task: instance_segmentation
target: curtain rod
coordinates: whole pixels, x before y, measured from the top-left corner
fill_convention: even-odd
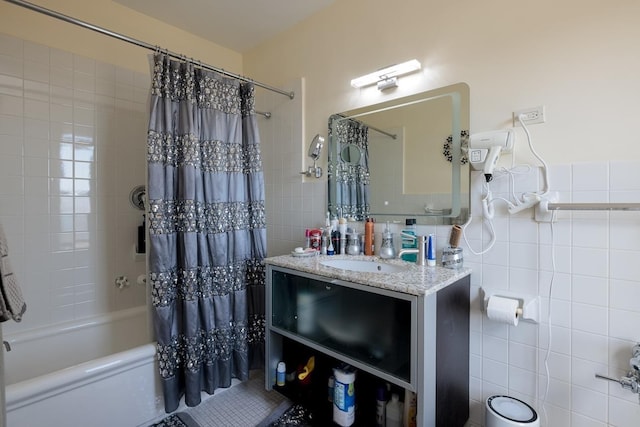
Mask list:
[[[5,0],[5,1],[46,15],[111,37],[141,47],[154,51],[159,50],[159,47],[121,34],[54,11],[22,0]],[[232,78],[246,82],[250,82],[259,87],[287,96],[292,100],[296,94],[293,91],[289,92],[283,90],[266,84],[255,81],[243,76],[238,75],[210,65],[198,62],[198,66],[204,69],[217,72]],[[161,51],[174,58],[179,59],[184,59],[184,56],[161,48]]]

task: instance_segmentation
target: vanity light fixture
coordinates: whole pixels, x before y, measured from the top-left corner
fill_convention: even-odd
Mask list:
[[[351,85],[356,88],[367,86],[376,83],[379,90],[383,90],[394,87],[397,87],[397,78],[398,76],[407,74],[421,69],[421,63],[415,59],[390,66],[351,80]]]

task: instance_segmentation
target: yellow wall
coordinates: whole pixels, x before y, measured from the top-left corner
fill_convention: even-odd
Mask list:
[[[636,131],[640,110],[640,57],[637,53],[637,43],[640,38],[640,2],[633,0],[604,1],[600,0],[540,0],[532,8],[513,0],[456,1],[406,0],[391,3],[380,0],[337,0],[330,7],[244,55],[245,74],[276,85],[301,76],[306,78],[306,142],[318,131],[326,135],[327,118],[332,113],[458,82],[467,82],[470,87],[472,133],[511,126],[511,116],[514,109],[546,105],[547,123],[531,127],[535,145],[541,155],[551,162],[572,162],[640,157],[640,145]],[[400,78],[400,87],[394,92],[378,92],[375,86],[356,90],[348,84],[352,78],[393,63],[413,58],[420,60],[425,68],[421,75]],[[535,162],[528,154],[524,134],[519,131],[518,160]]]
[[[242,58],[241,54],[154,19],[148,17],[109,0],[31,0],[32,3],[113,31],[169,50],[236,73],[242,73]],[[140,72],[148,72],[149,67],[148,55],[150,51],[44,15],[23,8],[0,0],[0,32],[34,42],[61,49]]]

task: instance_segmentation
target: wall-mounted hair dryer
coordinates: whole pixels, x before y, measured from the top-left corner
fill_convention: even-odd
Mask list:
[[[507,153],[512,150],[515,138],[515,133],[513,129],[507,129],[495,131],[483,132],[470,135],[468,145],[468,157],[471,165],[474,170],[483,170],[487,182],[491,181],[494,168],[501,153]]]

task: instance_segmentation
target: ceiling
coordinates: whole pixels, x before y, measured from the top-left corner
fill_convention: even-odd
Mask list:
[[[241,53],[295,25],[314,13],[332,4],[336,0],[179,0],[114,0],[115,2],[171,25],[177,27],[235,51]]]

